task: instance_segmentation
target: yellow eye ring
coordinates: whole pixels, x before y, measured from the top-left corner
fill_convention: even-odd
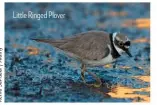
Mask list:
[[[125,45],[121,42],[119,42],[119,45],[121,46]]]

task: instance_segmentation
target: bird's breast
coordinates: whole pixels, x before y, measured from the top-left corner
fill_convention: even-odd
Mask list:
[[[109,55],[104,58],[100,60],[94,61],[96,60],[84,60],[84,63],[89,65],[96,66],[104,65],[115,61],[115,60],[110,53]]]

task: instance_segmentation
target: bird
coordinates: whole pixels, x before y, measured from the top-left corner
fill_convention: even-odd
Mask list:
[[[118,32],[109,33],[104,31],[97,31],[93,30],[95,31],[89,31],[76,34],[71,36],[72,37],[67,37],[60,39],[53,39],[33,38],[32,40],[39,42],[47,43],[65,52],[68,56],[76,59],[80,61],[82,65],[81,66],[81,77],[84,83],[87,84],[85,80],[85,72],[87,72],[95,78],[96,82],[95,84],[89,84],[87,85],[92,85],[96,87],[100,87],[102,84],[101,80],[97,75],[93,73],[88,71],[86,68],[86,66],[103,66],[103,65],[115,62],[124,52],[130,56],[131,58],[132,56],[132,55],[129,50],[129,49],[131,45],[131,41],[126,34],[125,34]]]

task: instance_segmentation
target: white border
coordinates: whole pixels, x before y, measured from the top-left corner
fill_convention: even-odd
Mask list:
[[[149,2],[152,0],[37,0],[39,1],[35,0],[3,0],[3,2]]]
[[[83,2],[131,2],[129,3],[133,2],[137,3],[138,2],[149,2],[152,0],[37,0],[39,1],[35,0],[3,0],[3,2],[80,2],[78,3]]]
[[[157,43],[156,31],[154,30],[157,30],[156,25],[156,21],[157,17],[156,14],[157,8],[156,0],[118,0],[120,1],[114,0],[92,0],[94,1],[86,0],[78,0],[74,2],[152,2],[151,3],[151,36],[150,34],[151,38],[151,102],[149,103],[90,103],[91,105],[100,104],[110,104],[114,105],[121,104],[127,105],[128,104],[145,104],[143,105],[150,104],[156,104],[157,96],[157,85],[156,80],[157,78],[155,78],[157,74],[157,67],[155,66],[156,64],[157,53],[155,47],[157,45],[156,41]],[[4,24],[2,23],[6,22],[4,20],[4,2],[57,2],[59,1],[57,0],[52,0],[54,1],[48,0],[26,0],[28,1],[20,0],[5,0],[1,0],[0,7],[0,22],[1,20],[0,29],[1,29],[0,34],[0,48],[1,46],[4,50]],[[79,103],[28,103],[31,104],[35,105],[38,104],[58,104],[62,105],[63,104],[65,105],[78,104],[76,105],[81,104]],[[27,103],[4,103],[10,105],[25,104],[29,104]],[[60,0],[59,2],[73,2],[72,0],[64,1],[66,0]],[[5,79],[3,79],[3,88],[4,86],[4,80]],[[3,97],[4,95],[4,89],[3,90]],[[4,102],[4,96],[2,101]],[[86,104],[88,103],[80,103],[82,104]],[[4,56],[3,54],[3,58],[4,60]],[[2,76],[4,78],[4,75]],[[4,71],[3,72],[3,73],[4,74]],[[3,69],[4,70],[4,67]]]
[[[2,55],[2,61],[3,65],[2,63],[3,66],[1,66],[2,70],[2,89],[3,87],[2,94],[2,102],[4,102],[4,57],[5,59],[4,55],[5,57],[4,52],[4,9],[3,11],[4,7],[4,4],[0,3],[0,8],[1,6],[0,13],[1,13],[0,20],[1,21],[0,28],[1,28],[0,35],[0,48],[3,48]]]

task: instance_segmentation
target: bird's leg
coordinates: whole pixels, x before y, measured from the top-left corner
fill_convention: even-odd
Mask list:
[[[84,64],[82,64],[81,71],[81,77],[84,83],[88,85],[96,87],[100,87],[102,84],[102,83],[99,77],[95,76],[97,75],[93,73],[86,70],[86,65]],[[93,84],[87,84],[85,80],[85,74],[84,76],[85,72],[85,71],[89,73],[87,74],[89,74],[94,77],[97,83]]]
[[[117,62],[116,60],[113,64],[113,68],[116,68],[117,64]]]
[[[81,69],[81,77],[84,83],[86,83],[85,78],[86,65],[84,64],[82,64]]]
[[[93,76],[95,78],[96,82],[95,84],[88,84],[94,86],[95,87],[99,87],[103,84],[102,83],[99,77],[95,74],[91,72],[87,71],[88,73],[89,74]]]

